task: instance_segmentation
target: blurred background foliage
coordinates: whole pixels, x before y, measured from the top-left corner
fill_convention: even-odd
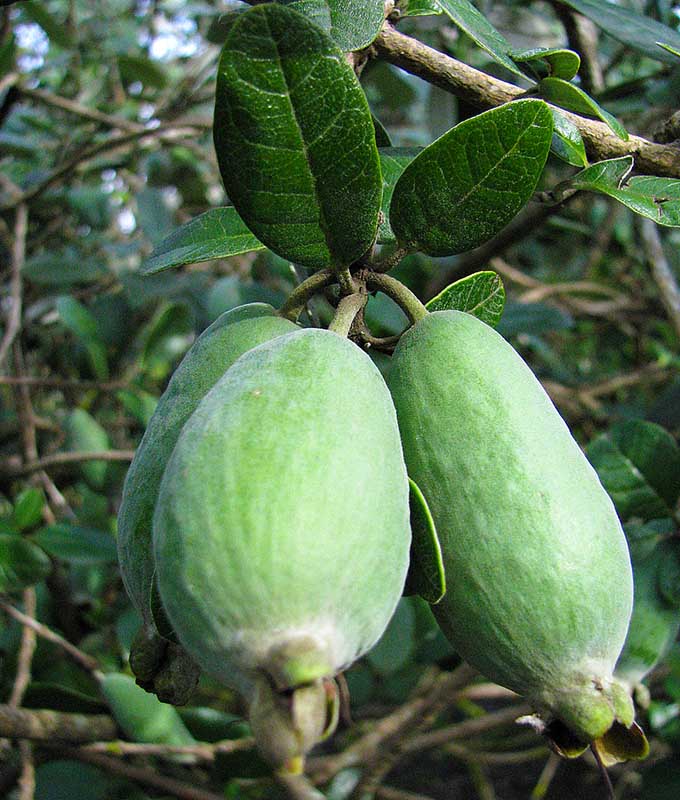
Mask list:
[[[253,751],[234,696],[204,677],[189,707],[177,710],[161,705],[126,679],[129,647],[138,623],[116,571],[115,518],[127,465],[173,369],[196,336],[221,313],[244,302],[263,300],[278,305],[305,274],[266,250],[142,278],[138,269],[159,242],[182,223],[225,201],[210,136],[215,72],[223,32],[221,15],[238,4],[213,0],[27,0],[0,9],[0,253],[3,315],[0,373],[0,683],[2,709],[51,710],[62,742],[0,743],[0,793],[12,798],[103,800],[152,797],[273,798],[280,792]],[[678,465],[676,454],[661,462],[645,441],[610,433],[635,420],[662,425],[670,453],[680,432],[680,314],[673,314],[656,268],[661,261],[676,280],[680,272],[680,229],[662,229],[602,196],[581,193],[560,207],[531,203],[505,234],[471,253],[443,259],[410,256],[394,272],[426,301],[452,281],[483,268],[498,271],[509,299],[499,329],[530,362],[582,444],[603,457],[597,464],[623,518],[640,536],[677,536],[677,490],[661,479]],[[422,600],[407,598],[377,648],[347,673],[352,718],[309,766],[331,800],[353,796],[362,765],[379,761],[387,777],[376,798],[600,798],[606,791],[590,759],[558,763],[536,735],[511,723],[521,706],[508,692],[476,680],[460,687],[440,708],[431,697],[438,673],[459,664]],[[477,2],[515,48],[566,46],[579,50],[575,28],[595,47],[582,68],[582,85],[633,132],[647,137],[680,107],[680,63],[656,60],[574,16],[561,2]],[[640,715],[653,743],[649,761],[612,769],[616,797],[664,800],[680,793],[680,652],[676,644],[647,680],[652,703]],[[380,61],[370,61],[360,77],[372,108],[396,146],[424,146],[476,110],[443,91]],[[405,19],[400,29],[482,70],[510,80],[511,76],[441,15]],[[368,317],[375,333],[386,335],[402,331],[405,317],[385,296],[371,298]],[[679,29],[680,7],[674,2],[630,0],[619,5]],[[398,746],[371,755],[367,737],[378,719],[384,727],[381,748],[396,730]],[[394,720],[430,697],[430,716],[402,730]],[[91,744],[78,745],[63,714],[81,715]],[[548,189],[574,170],[551,158],[543,182]],[[312,311],[324,321],[329,311],[320,302]]]

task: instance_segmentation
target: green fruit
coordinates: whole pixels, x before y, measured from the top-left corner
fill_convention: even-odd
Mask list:
[[[629,695],[611,674],[625,638],[632,607],[633,583],[626,541],[612,503],[560,415],[527,365],[501,336],[475,317],[456,310],[431,313],[403,336],[395,351],[388,381],[396,407],[407,466],[429,504],[441,543],[448,587],[442,602],[432,609],[442,629],[460,654],[489,678],[528,697],[540,715],[542,725],[565,754],[575,755],[596,739],[609,736],[599,749],[622,752],[626,746],[609,741],[616,733],[634,748],[643,735],[632,728],[634,711]]]
[[[252,350],[233,365],[203,400],[182,431],[163,478],[154,519],[154,545],[158,585],[165,610],[182,644],[209,674],[240,692],[250,705],[250,719],[263,752],[273,763],[291,765],[333,724],[327,718],[328,679],[366,652],[382,634],[400,597],[405,580],[410,542],[408,484],[393,405],[382,377],[367,355],[346,339],[326,330],[310,329],[285,335]]]
[[[239,307],[223,314],[196,340],[174,373],[152,416],[126,477],[118,520],[118,553],[123,579],[129,596],[142,617],[145,626],[152,632],[156,629],[152,610],[154,565],[152,547],[152,518],[163,473],[183,426],[203,397],[222,375],[241,355],[257,345],[274,337],[298,329],[293,323],[277,316],[271,306],[259,303]]]
[[[680,629],[680,598],[677,593],[680,580],[680,547],[677,538],[656,534],[630,543],[630,547],[634,576],[634,606],[626,641],[616,665],[615,675],[632,691],[636,689],[642,680],[667,653],[674,642]],[[676,591],[668,591],[671,586]]]

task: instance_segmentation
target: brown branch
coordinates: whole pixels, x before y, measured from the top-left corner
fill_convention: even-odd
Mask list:
[[[675,329],[676,334],[680,339],[680,290],[674,274],[664,251],[658,227],[650,218],[641,220],[642,236],[645,248],[645,253],[650,266],[652,276],[659,290],[662,302]]]
[[[21,704],[22,700],[31,678],[31,664],[36,645],[36,635],[34,630],[28,626],[23,626],[21,642],[17,659],[17,671],[8,703],[11,707],[18,708]],[[27,616],[34,617],[36,612],[36,594],[34,588],[30,587],[23,591],[23,601]]]
[[[18,800],[34,800],[36,784],[35,767],[33,756],[33,748],[30,742],[23,740],[19,744],[19,748],[21,759],[21,772],[18,781],[18,785],[19,791],[18,796]]]
[[[23,465],[5,465],[0,471],[1,475],[7,477],[18,477],[53,467],[73,464],[85,461],[131,461],[134,456],[134,451],[128,450],[110,450],[106,451],[80,451],[56,453]]]
[[[74,759],[91,764],[112,774],[121,776],[141,785],[156,789],[165,794],[169,794],[181,800],[224,800],[224,796],[179,780],[163,776],[150,769],[134,766],[122,761],[78,748],[51,748],[65,758]]]
[[[113,719],[107,715],[88,715],[60,712],[49,710],[31,710],[15,708],[8,705],[0,705],[0,736],[15,739],[28,739],[41,742],[63,741],[71,743],[90,742],[105,740],[113,740],[118,738],[118,729]]]
[[[13,244],[11,258],[10,303],[5,330],[0,346],[0,370],[20,329],[22,308],[22,271],[25,260],[27,231],[28,227],[28,210],[26,204],[20,203],[16,209]]]
[[[85,391],[96,390],[104,392],[110,392],[125,389],[130,387],[129,382],[123,381],[111,381],[105,382],[93,380],[67,379],[46,377],[30,376],[0,376],[0,385],[21,386],[32,386],[48,388],[67,389],[77,389]]]
[[[151,756],[165,758],[173,758],[178,755],[194,757],[198,761],[212,763],[218,755],[227,754],[253,749],[256,741],[251,737],[246,737],[241,739],[227,740],[211,744],[200,744],[179,746],[131,742],[121,740],[97,742],[81,746],[81,750],[89,752],[121,757],[130,756]]]
[[[397,31],[387,23],[373,45],[378,56],[425,80],[450,92],[477,107],[486,108],[495,107],[526,94],[523,89],[479,71]],[[631,135],[628,141],[621,140],[603,123],[561,109],[557,109],[579,129],[590,157],[597,160],[632,155],[636,158],[636,168],[640,171],[659,176],[680,177],[680,147],[651,142],[639,136]]]
[[[0,608],[26,628],[30,629],[43,638],[59,646],[74,662],[87,671],[91,673],[99,671],[99,665],[96,659],[82,651],[58,634],[38,621],[31,613],[24,613],[5,601],[0,600]]]

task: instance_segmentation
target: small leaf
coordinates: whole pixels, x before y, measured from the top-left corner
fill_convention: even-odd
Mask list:
[[[68,247],[48,251],[37,254],[28,259],[22,271],[23,276],[32,282],[40,285],[53,286],[66,286],[93,283],[110,274],[106,264],[99,259],[89,258],[74,248]]]
[[[388,148],[392,146],[391,140],[389,134],[378,118],[372,115],[375,137],[378,148]]]
[[[464,311],[477,317],[492,327],[496,327],[502,316],[505,303],[505,292],[501,277],[493,271],[481,271],[468,276],[457,281],[447,287],[438,295],[430,300],[426,305],[428,311],[455,310]]]
[[[248,229],[232,206],[209,210],[180,227],[157,245],[149,258],[145,260],[140,269],[141,274],[148,275],[154,274],[170,268],[220,258],[224,258],[255,250],[266,249]]]
[[[409,478],[410,496],[410,517],[412,536],[409,570],[404,591],[405,595],[418,595],[432,605],[439,603],[446,593],[446,579],[441,548],[434,522],[426,500],[417,484]]]
[[[475,6],[467,0],[437,0],[445,14],[459,27],[480,47],[484,50],[496,61],[515,74],[524,77],[523,73],[519,70],[509,54],[512,49],[507,41]]]
[[[388,244],[396,242],[396,238],[392,230],[389,219],[389,213],[391,201],[395,186],[403,171],[424,148],[412,147],[404,147],[400,148],[390,147],[381,147],[379,151],[383,185],[382,204],[382,220],[379,225],[377,241],[381,244]]]
[[[42,511],[45,505],[46,501],[44,493],[42,489],[34,488],[30,488],[21,492],[15,500],[14,509],[12,518],[14,523],[19,530],[25,530],[35,526],[42,521]]]
[[[613,133],[621,139],[627,141],[629,137],[624,127],[610,114],[601,107],[588,95],[575,85],[556,77],[543,78],[537,85],[536,92],[545,100],[565,109],[573,111],[580,114],[598,119],[606,123]]]
[[[167,85],[167,73],[162,64],[140,55],[132,55],[127,54],[118,56],[118,67],[121,78],[124,85],[128,85],[134,82],[138,81],[147,87],[161,89]]]
[[[67,523],[59,523],[43,528],[34,537],[34,541],[51,555],[67,563],[80,564],[92,564],[113,563],[117,562],[117,552],[115,538],[109,533],[91,528],[87,528]]]
[[[137,686],[133,678],[123,674],[110,673],[103,676],[101,683],[102,691],[107,700],[116,721],[127,736],[134,741],[179,746],[194,745],[195,741],[182,721],[177,711],[173,706],[163,703],[154,695]]]
[[[154,317],[145,332],[145,342],[142,354],[142,369],[156,379],[161,379],[167,375],[175,362],[189,347],[194,334],[193,314],[185,303],[171,303],[162,308]]]
[[[536,100],[519,100],[485,112],[456,126],[422,151],[403,172],[394,190],[390,211],[390,222],[400,244],[437,256],[450,255],[474,248],[493,236],[513,218],[530,198],[542,173],[552,138],[552,115],[546,104]]]
[[[521,63],[535,64],[537,62],[546,62],[550,76],[560,78],[569,81],[577,74],[580,66],[580,57],[576,52],[567,49],[538,47],[526,50],[514,50],[510,53],[514,61]]]
[[[676,179],[651,176],[635,176],[626,182],[634,163],[632,155],[598,162],[578,173],[560,186],[582,190],[596,191],[612,197],[633,211],[654,221],[661,225],[672,227],[680,227],[680,180]]]
[[[0,534],[0,592],[5,593],[17,591],[36,584],[48,575],[51,570],[51,562],[47,555],[38,547],[30,541],[18,535],[6,534]]]
[[[645,15],[636,12],[621,5],[601,0],[564,0],[564,4],[569,6],[590,19],[612,37],[654,59],[674,63],[674,59],[659,49],[658,43],[663,41],[680,51],[680,33],[669,27]]]
[[[582,137],[578,128],[562,114],[555,109],[551,109],[554,128],[551,149],[553,153],[566,162],[574,166],[583,167],[587,166],[588,162]]]
[[[225,188],[240,215],[258,239],[280,256],[313,268],[349,265],[370,247],[376,235],[382,187],[372,119],[366,98],[344,54],[331,39],[299,13],[277,4],[265,4],[233,15],[218,69],[214,134],[217,156]]]
[[[155,410],[158,403],[158,397],[142,390],[138,389],[134,391],[120,391],[116,393],[116,397],[122,404],[128,413],[134,417],[145,427],[148,425],[149,421]]]
[[[507,338],[522,333],[537,335],[547,332],[571,328],[574,324],[573,318],[566,312],[556,307],[541,303],[506,302],[504,313],[497,326],[497,331]]]
[[[597,471],[604,486],[610,495],[622,520],[638,518],[644,521],[670,516],[680,493],[680,449],[671,435],[658,425],[642,420],[632,420],[613,427],[610,431],[595,438],[585,449],[589,459]]]
[[[66,432],[66,445],[72,452],[96,452],[105,451],[110,448],[110,441],[108,435],[102,426],[84,409],[76,408],[69,414],[64,423],[64,428]],[[83,461],[79,466],[80,471],[87,482],[94,490],[101,490],[104,486],[106,481],[107,461]]]
[[[277,1],[301,13],[327,33],[343,51],[349,52],[367,47],[376,38],[384,22],[384,0],[279,0]]]
[[[399,0],[396,4],[401,16],[421,16],[438,15],[442,13],[442,9],[436,0]]]
[[[109,375],[106,348],[100,339],[97,321],[85,306],[71,296],[63,296],[56,299],[56,308],[63,323],[78,339],[87,352],[92,370],[96,377],[102,380],[107,380]]]

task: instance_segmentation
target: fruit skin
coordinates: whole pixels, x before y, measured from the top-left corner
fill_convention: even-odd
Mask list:
[[[248,352],[232,366],[205,397],[184,428],[165,471],[154,518],[154,544],[158,584],[164,608],[182,644],[209,674],[242,693],[251,705],[264,682],[280,691],[313,684],[334,675],[368,650],[382,634],[401,595],[407,569],[410,542],[408,488],[395,412],[382,377],[367,355],[349,341],[328,330],[307,329],[279,337]]]
[[[189,350],[175,371],[148,425],[126,477],[118,520],[118,554],[124,584],[150,635],[157,630],[152,609],[152,593],[154,570],[152,543],[152,518],[164,470],[183,426],[203,397],[229,367],[245,352],[271,338],[298,329],[294,323],[279,317],[271,306],[259,302],[228,310],[203,332]]]
[[[458,311],[433,312],[403,336],[395,351],[388,381],[396,407],[409,474],[417,482],[428,501],[441,540],[448,585],[447,595],[432,609],[442,629],[460,654],[489,678],[528,697],[548,725],[556,719],[569,731],[569,750],[580,750],[618,722],[626,728],[633,724],[633,708],[626,691],[611,676],[625,637],[632,606],[633,582],[627,543],[613,506],[595,473],[531,370],[501,335],[474,317]]]

